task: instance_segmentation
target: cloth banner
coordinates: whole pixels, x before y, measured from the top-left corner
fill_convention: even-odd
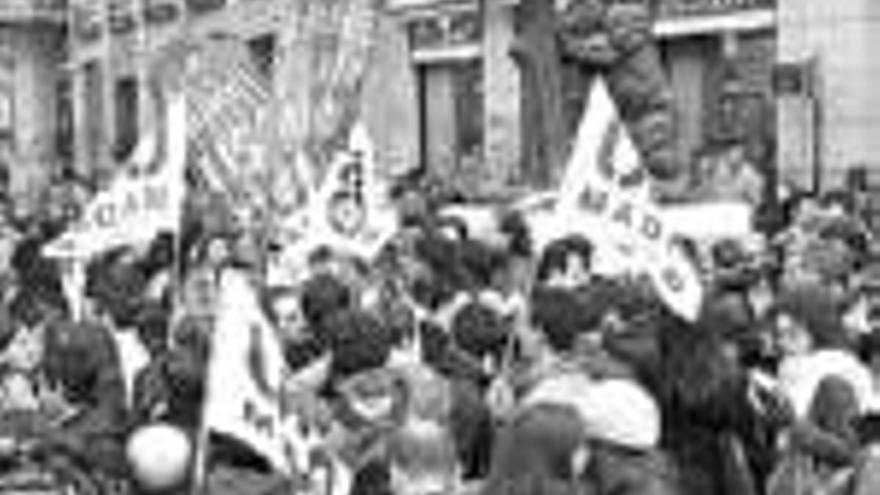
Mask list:
[[[80,219],[70,229],[44,248],[44,255],[55,258],[75,258],[84,259],[115,248],[147,242],[163,231],[176,232],[179,227],[185,190],[184,173],[186,161],[186,103],[183,98],[176,98],[169,102],[166,116],[164,162],[159,164],[155,173],[135,176],[124,175],[116,179],[109,188],[99,193],[86,205]]]
[[[292,3],[279,44],[277,65],[279,75],[277,92],[280,96],[279,108],[281,113],[280,126],[284,140],[301,153],[300,158],[308,162],[305,166],[315,168],[314,178],[319,182],[332,165],[333,154],[350,134],[352,126],[358,121],[361,88],[370,63],[381,2],[376,0],[299,0]]]
[[[348,148],[345,152],[338,153],[333,165],[323,181],[315,200],[311,202],[308,223],[309,246],[327,245],[345,253],[354,254],[368,259],[373,258],[397,230],[397,219],[389,198],[387,183],[379,174],[375,160],[375,148],[363,125],[359,124],[353,128]]]
[[[555,235],[562,236],[577,232],[585,235],[596,245],[599,257],[611,258],[621,269],[640,269],[650,274],[658,293],[668,306],[681,316],[690,319],[697,318],[702,305],[703,289],[697,270],[675,243],[677,233],[669,225],[660,209],[651,199],[639,155],[621,122],[618,111],[604,82],[600,78],[594,85],[579,128],[573,151],[550,222],[557,229]]]
[[[244,41],[231,37],[209,39],[196,45],[180,47],[174,56],[182,60],[176,64],[168,62],[162,71],[183,71],[180,83],[187,96],[190,107],[188,136],[193,149],[194,175],[200,186],[222,194],[235,208],[269,212],[278,208],[277,202],[291,203],[287,198],[294,194],[293,203],[301,203],[307,194],[301,191],[304,182],[293,177],[293,170],[282,158],[275,120],[278,114],[273,108],[274,98],[270,81],[261,71]]]
[[[261,309],[254,291],[243,273],[228,271],[222,276],[217,324],[214,330],[208,371],[207,394],[204,413],[204,429],[232,436],[246,444],[272,464],[280,472],[289,472],[288,448],[284,430],[284,416],[282,406],[282,381],[287,372],[280,341],[274,329]]]

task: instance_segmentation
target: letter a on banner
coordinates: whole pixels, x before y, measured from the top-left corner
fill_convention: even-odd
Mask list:
[[[688,320],[696,319],[702,306],[703,290],[697,271],[673,241],[674,233],[665,220],[659,207],[652,201],[641,158],[624,126],[604,81],[599,79],[594,85],[580,125],[571,157],[561,185],[552,223],[559,226],[557,238],[576,232],[589,237],[597,247],[597,269],[609,274],[635,269],[650,274],[659,295],[672,310]]]

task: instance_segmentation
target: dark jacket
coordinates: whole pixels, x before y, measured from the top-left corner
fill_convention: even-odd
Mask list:
[[[594,487],[595,495],[678,495],[676,474],[674,468],[663,456],[656,452],[636,452],[609,445],[598,445],[592,452],[591,462],[587,475]]]

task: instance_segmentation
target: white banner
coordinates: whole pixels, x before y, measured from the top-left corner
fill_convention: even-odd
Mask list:
[[[156,172],[142,176],[121,176],[107,189],[98,193],[86,206],[80,219],[70,229],[43,249],[46,256],[58,258],[85,258],[122,246],[139,244],[150,240],[162,231],[178,231],[185,191],[184,174],[186,159],[186,103],[181,97],[168,102],[164,161]],[[138,156],[146,152],[141,149]]]
[[[280,472],[288,472],[289,468],[281,400],[282,396],[282,381],[286,373],[286,366],[278,336],[259,306],[256,295],[244,275],[233,271],[228,271],[222,276],[219,310],[214,331],[208,368],[207,396],[205,401],[204,426],[207,430],[229,435],[243,442],[265,458]]]
[[[620,268],[641,270],[650,274],[660,295],[669,307],[681,316],[693,320],[698,316],[702,304],[703,290],[697,270],[674,243],[677,232],[672,229],[657,206],[652,202],[645,178],[639,176],[641,168],[640,158],[620,121],[619,114],[603,81],[599,80],[594,86],[578,131],[577,137],[551,222],[558,231],[553,233],[559,237],[574,233],[586,235],[596,246],[598,259],[612,262]]]
[[[375,149],[363,125],[356,125],[353,130],[347,152],[340,154],[324,179],[316,199],[311,205],[309,220],[309,235],[312,245],[323,244],[367,258],[375,256],[381,247],[397,230],[396,215],[390,204],[386,184],[379,175],[375,161]]]

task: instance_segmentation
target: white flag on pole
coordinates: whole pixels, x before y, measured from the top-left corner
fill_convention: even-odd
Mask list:
[[[621,122],[619,114],[604,82],[599,79],[594,85],[579,128],[574,148],[560,190],[552,221],[559,237],[574,233],[584,234],[595,244],[599,261],[614,261],[613,265],[621,269],[644,271],[651,275],[659,295],[670,308],[685,318],[696,319],[702,306],[703,288],[696,269],[675,244],[676,233],[665,219],[661,210],[652,200],[639,155]]]
[[[217,323],[214,330],[207,379],[207,395],[205,404],[203,429],[228,435],[244,443],[268,461],[280,472],[288,472],[289,467],[284,427],[284,416],[282,408],[282,381],[286,375],[286,365],[278,336],[259,305],[256,294],[243,274],[228,270],[222,277]]]
[[[396,216],[389,202],[387,184],[378,173],[375,148],[363,125],[359,124],[353,127],[347,151],[339,154],[324,178],[316,198],[310,205],[309,226],[312,243],[329,245],[371,259],[396,231]]]
[[[186,102],[181,96],[169,101],[166,118],[164,163],[153,174],[137,176],[122,175],[107,189],[98,193],[86,206],[81,217],[70,229],[43,249],[46,256],[58,258],[74,258],[83,259],[119,247],[147,242],[163,231],[176,232],[179,227],[185,190],[184,172],[186,163]],[[149,155],[141,146],[137,157]]]

